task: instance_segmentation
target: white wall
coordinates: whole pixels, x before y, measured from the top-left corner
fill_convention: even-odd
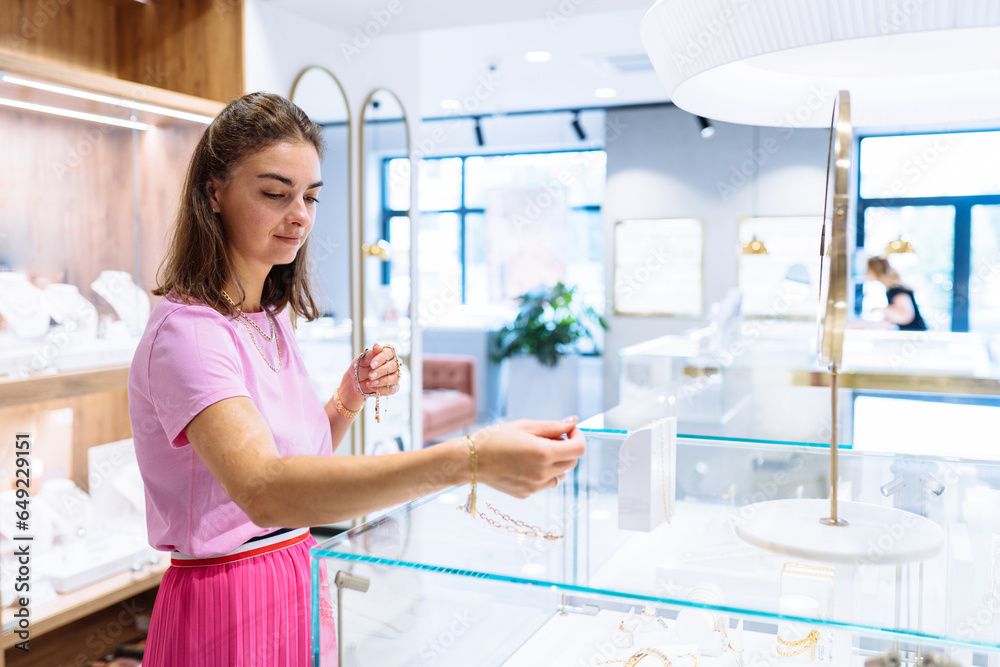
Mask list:
[[[618,349],[665,334],[680,332],[699,325],[704,320],[658,317],[615,317],[611,306],[614,290],[612,256],[614,223],[621,219],[694,217],[703,219],[705,227],[704,308],[721,299],[729,288],[736,286],[737,274],[738,219],[749,216],[817,215],[822,214],[828,139],[828,130],[769,128],[717,123],[714,137],[702,139],[696,118],[676,107],[607,111],[607,190],[603,210],[605,222],[605,266],[610,330],[606,336],[604,380],[605,409],[617,404]]]
[[[366,45],[351,33],[356,26],[344,26],[342,30],[331,29],[262,0],[247,0],[245,11],[246,90],[267,90],[287,95],[298,72],[311,65],[321,65],[332,71],[340,81],[345,90],[353,119],[357,120],[368,94],[380,86],[388,88],[399,96],[413,123],[418,120],[419,66],[418,36],[414,34],[373,36]]]

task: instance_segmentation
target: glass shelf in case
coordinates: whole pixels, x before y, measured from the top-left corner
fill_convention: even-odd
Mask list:
[[[587,452],[574,471],[559,487],[520,501],[480,486],[480,510],[508,530],[461,512],[469,487],[458,487],[415,502],[322,543],[313,550],[314,598],[334,596],[320,585],[320,571],[332,582],[339,570],[370,580],[369,591],[344,590],[342,610],[344,667],[359,665],[566,665],[623,664],[642,647],[657,648],[677,667],[695,667],[684,654],[696,655],[699,667],[798,664],[862,665],[866,658],[899,647],[905,665],[928,651],[945,654],[961,665],[998,664],[1000,633],[1000,465],[996,462],[880,454],[851,450],[841,452],[841,499],[901,509],[927,517],[945,529],[946,541],[938,555],[907,565],[880,564],[880,554],[908,528],[906,521],[887,526],[866,557],[850,564],[803,562],[754,547],[738,539],[735,529],[757,501],[787,498],[826,498],[829,481],[828,450],[813,443],[677,437],[676,509],[671,522],[645,532],[618,529],[618,469],[624,433],[589,431]],[[523,526],[507,523],[489,507],[522,521]],[[563,536],[555,541],[532,534],[546,531]],[[658,662],[654,656],[638,660],[639,667]]]

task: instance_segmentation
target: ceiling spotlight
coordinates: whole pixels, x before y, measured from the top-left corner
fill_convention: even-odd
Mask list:
[[[699,123],[701,127],[700,133],[703,138],[707,139],[713,136],[715,132],[715,128],[710,122],[709,120],[701,116],[697,116]]]
[[[485,144],[483,133],[481,125],[481,117],[477,116],[474,117],[475,123],[475,127],[474,127],[476,142],[479,147],[483,147]]]
[[[586,140],[587,136],[580,122],[579,111],[573,111],[573,119],[571,125],[579,140],[584,141]]]
[[[524,56],[527,61],[537,63],[551,61],[552,53],[545,51],[528,51]]]
[[[599,98],[612,98],[617,95],[617,91],[613,88],[600,88],[594,91],[595,96]]]
[[[440,107],[445,110],[452,111],[456,111],[461,110],[462,106],[458,100],[452,99],[445,99],[440,101]]]

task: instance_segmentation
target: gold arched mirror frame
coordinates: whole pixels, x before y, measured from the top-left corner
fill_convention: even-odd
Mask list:
[[[827,175],[823,230],[821,240],[821,278],[820,300],[818,312],[818,351],[820,363],[835,375],[842,367],[844,334],[847,320],[847,293],[848,277],[847,254],[847,216],[849,204],[849,186],[851,151],[853,136],[850,114],[850,98],[848,92],[841,90],[836,96],[831,124],[827,166]]]
[[[353,217],[353,151],[351,111],[343,85],[329,69],[321,66],[309,66],[300,71],[293,82],[289,99],[303,110],[311,119],[322,127],[324,140],[327,144],[322,167],[324,186],[315,224],[309,238],[316,279],[320,288],[320,307],[325,315],[332,315],[339,320],[352,317],[353,300],[350,288],[350,239]]]
[[[839,515],[838,502],[839,470],[837,409],[838,391],[837,377],[843,363],[843,347],[847,316],[847,290],[848,278],[847,255],[847,220],[851,151],[853,136],[850,113],[850,97],[848,91],[840,90],[834,101],[828,149],[827,172],[821,241],[820,299],[818,310],[818,361],[831,375],[830,515],[821,521],[827,525],[842,526],[847,524]]]
[[[377,87],[366,98],[362,108],[359,130],[360,195],[359,199],[360,237],[352,246],[352,256],[358,267],[360,303],[354,314],[359,325],[354,328],[356,354],[376,342],[395,344],[403,366],[403,386],[410,386],[407,407],[406,434],[412,448],[419,447],[413,426],[416,407],[416,389],[409,383],[410,353],[414,326],[413,307],[414,294],[412,281],[405,309],[397,306],[390,290],[384,291],[380,299],[373,299],[372,283],[382,272],[386,262],[405,260],[411,278],[413,273],[410,249],[415,241],[415,226],[412,213],[413,169],[410,163],[406,211],[398,210],[392,217],[404,217],[408,220],[410,248],[394,247],[384,236],[380,217],[383,207],[381,199],[385,194],[381,164],[396,148],[385,149],[384,140],[394,142],[390,146],[399,146],[398,156],[410,160],[411,131],[403,103],[392,90]],[[376,431],[373,416],[367,412],[361,423],[357,453],[371,453],[377,446],[376,438],[391,438],[399,435],[400,424],[390,425],[384,422]],[[401,321],[409,324],[397,330],[398,338],[386,332],[392,328],[382,316],[387,310],[395,313]],[[394,396],[383,408],[387,415],[396,406],[394,415],[400,415],[400,400]],[[392,137],[392,128],[402,123],[402,137]],[[371,329],[367,327],[374,322],[379,323]],[[378,164],[371,164],[370,159],[376,159]]]
[[[888,525],[907,525],[906,538],[879,549],[879,563],[886,565],[918,562],[937,554],[945,543],[945,531],[930,519],[896,508],[860,501],[839,502],[837,378],[843,361],[843,343],[847,312],[847,239],[848,185],[853,135],[850,114],[850,99],[847,91],[840,91],[835,98],[827,162],[827,181],[821,249],[821,278],[825,284],[820,291],[818,345],[818,360],[831,373],[831,423],[829,515],[822,516],[826,501],[819,499],[787,499],[767,500],[748,506],[750,519],[735,528],[739,536],[755,546],[797,558],[834,563],[856,564],[864,562]]]
[[[316,330],[306,331],[300,345],[311,370],[315,370],[313,380],[321,396],[330,397],[353,356],[353,324],[354,296],[351,289],[351,243],[354,232],[353,176],[354,146],[351,110],[344,87],[335,74],[325,67],[314,65],[305,68],[297,73],[288,97],[322,128],[326,149],[320,169],[324,183],[309,243],[315,281],[320,290],[315,299],[325,319],[306,325],[299,323],[299,328],[316,326]],[[349,454],[349,448],[345,447],[336,451]]]
[[[290,91],[289,100],[298,105],[316,122],[322,125],[328,121],[322,117],[314,117],[314,113],[310,106],[311,100],[302,100],[302,94],[309,82],[305,80],[312,74],[325,74],[331,79],[340,95],[343,105],[344,122],[349,128],[351,124],[351,114],[346,93],[340,81],[332,71],[322,66],[314,65],[305,68],[297,74]]]

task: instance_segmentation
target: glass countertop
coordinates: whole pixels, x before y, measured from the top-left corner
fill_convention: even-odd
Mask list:
[[[769,446],[754,442],[679,437],[677,451],[677,503],[673,520],[644,533],[618,527],[618,460],[621,439],[591,430],[586,454],[570,478],[558,487],[520,501],[480,485],[479,509],[492,523],[460,511],[469,487],[459,487],[416,501],[314,547],[312,556],[328,567],[376,574],[405,569],[413,575],[452,578],[492,583],[509,589],[553,589],[609,609],[613,600],[625,604],[704,609],[720,614],[761,619],[808,621],[828,628],[904,638],[925,643],[1000,650],[1000,623],[969,624],[989,607],[1000,563],[1000,464],[944,461],[846,451],[840,459],[841,499],[919,514],[945,529],[945,545],[939,553],[915,564],[881,565],[876,544],[871,556],[853,564],[816,564],[829,579],[830,607],[818,613],[780,613],[781,591],[792,585],[809,587],[809,580],[789,579],[788,569],[800,560],[769,552],[740,540],[735,529],[752,514],[754,504],[765,500],[825,497],[829,484],[829,454],[820,447]],[[692,591],[709,583],[719,591],[715,601],[692,600]],[[399,619],[385,618],[380,620],[403,627]],[[504,521],[503,515],[519,520],[519,525]],[[547,531],[560,539],[539,537]],[[889,540],[894,526],[886,526]]]

